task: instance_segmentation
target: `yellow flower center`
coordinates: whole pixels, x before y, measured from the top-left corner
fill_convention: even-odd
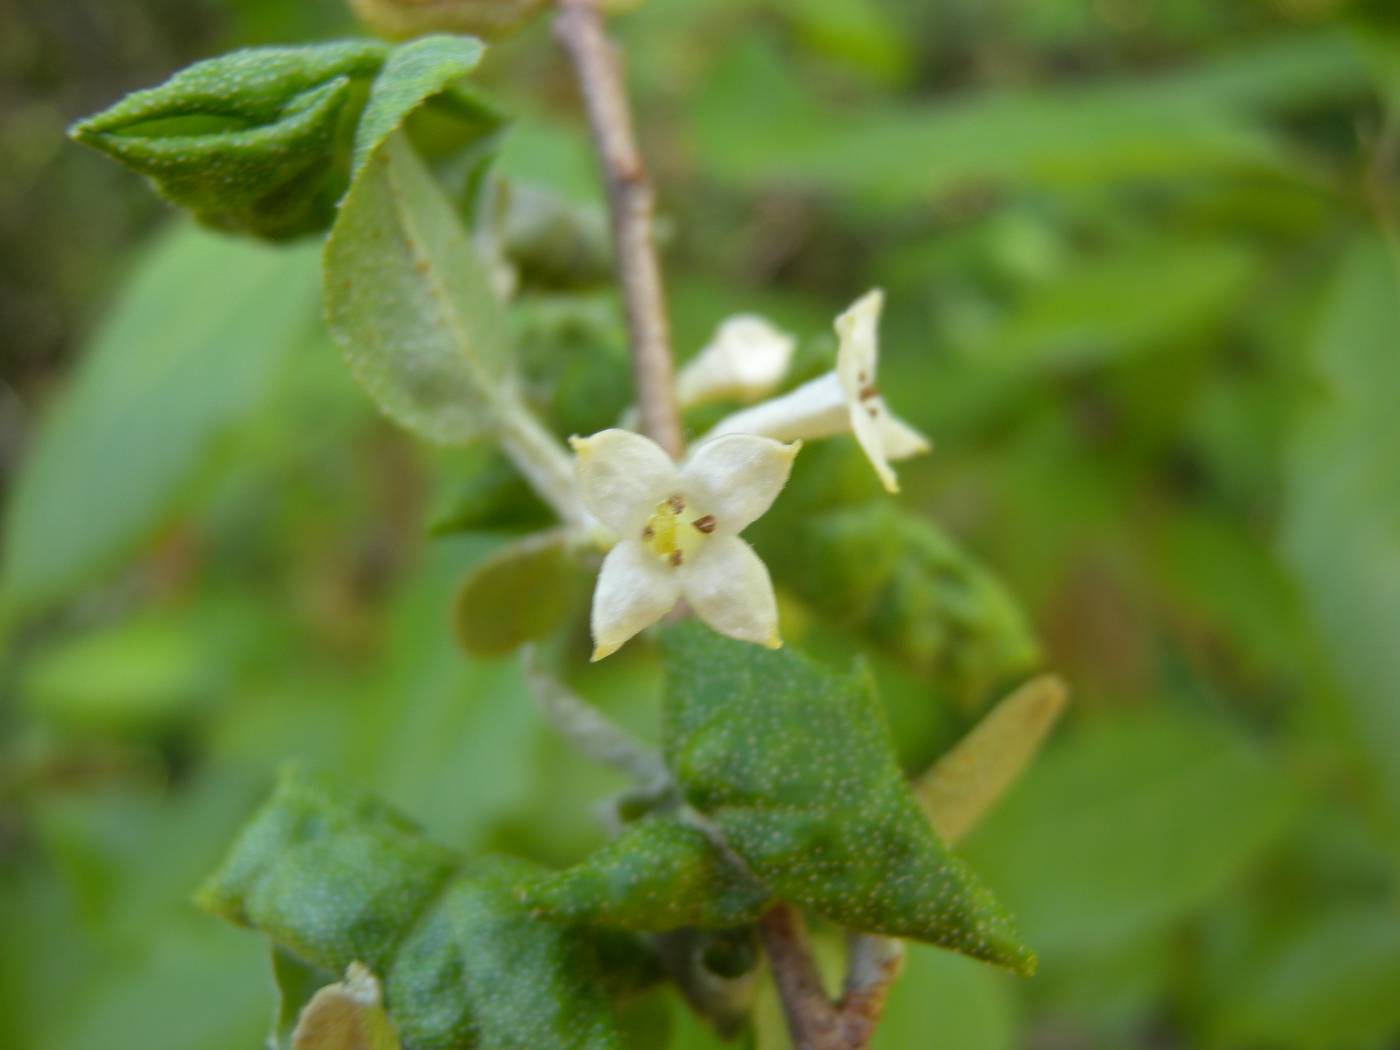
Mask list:
[[[657,559],[675,568],[690,561],[709,535],[714,531],[716,523],[713,515],[698,513],[688,505],[684,496],[676,494],[658,503],[642,529],[641,538],[644,545]]]

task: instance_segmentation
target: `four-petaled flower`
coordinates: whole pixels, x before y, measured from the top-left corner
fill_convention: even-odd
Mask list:
[[[763,435],[781,440],[814,439],[852,431],[887,491],[898,492],[898,483],[890,462],[930,450],[930,441],[890,412],[876,385],[878,349],[877,327],[884,296],[879,290],[872,290],[834,321],[839,341],[836,369],[799,387],[785,395],[745,409],[723,419],[706,435],[709,440],[721,435],[743,433]]]
[[[699,443],[680,467],[653,441],[626,430],[608,429],[587,438],[572,437],[583,500],[590,511],[620,537],[604,559],[594,593],[591,618],[595,661],[612,653],[641,630],[663,618],[683,597],[702,620],[721,634],[775,648],[780,646],[775,595],[767,569],[748,544],[736,535],[768,509],[785,483],[801,442],[787,444],[765,437],[738,433]]]

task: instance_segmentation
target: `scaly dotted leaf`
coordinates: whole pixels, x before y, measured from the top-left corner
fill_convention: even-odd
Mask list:
[[[416,826],[382,803],[317,778],[293,772],[284,776],[271,800],[249,822],[198,897],[203,907],[233,922],[263,931],[278,945],[319,969],[338,974],[357,961],[381,977],[385,1005],[405,1050],[480,1047],[490,1050],[619,1050],[624,1044],[598,975],[597,945],[576,929],[535,920],[516,900],[512,887],[539,875],[533,865],[499,858],[465,865],[457,855],[424,839]]]
[[[652,817],[633,824],[579,865],[526,884],[519,895],[522,903],[550,918],[659,933],[684,927],[726,929],[754,922],[772,903],[770,894],[716,848],[702,831],[669,817]]]
[[[943,848],[901,774],[867,673],[832,673],[788,650],[772,651],[726,639],[692,622],[669,627],[662,635],[668,675],[665,738],[667,758],[689,802],[713,820],[731,847],[779,898],[805,906],[851,929],[926,941],[1025,973],[1034,969],[1034,956],[1017,940],[1009,920],[976,876]]]

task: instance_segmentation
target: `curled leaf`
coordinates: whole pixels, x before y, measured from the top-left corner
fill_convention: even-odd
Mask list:
[[[215,228],[281,239],[307,233],[326,227],[348,180],[348,139],[364,95],[364,83],[379,71],[390,49],[382,43],[359,41],[290,48],[259,48],[236,52],[189,66],[158,87],[133,93],[114,106],[73,126],[74,139],[103,151],[135,171],[150,177],[163,195]]]

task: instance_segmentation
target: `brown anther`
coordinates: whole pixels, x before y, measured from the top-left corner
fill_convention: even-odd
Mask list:
[[[655,534],[654,528],[648,524],[642,529],[642,539],[648,541],[654,538]]]
[[[694,520],[692,524],[696,529],[702,533],[707,534],[714,532],[716,525],[716,518],[712,515],[705,515]]]
[[[859,399],[866,400],[878,396],[879,392],[878,388],[873,385],[864,385],[859,392]]]
[[[685,499],[681,494],[676,494],[669,497],[667,501],[668,506],[673,514],[679,514],[685,510]]]
[[[683,562],[683,554],[681,550],[674,550],[669,557],[669,563],[674,567],[680,566]]]
[[[871,404],[867,409],[869,416],[873,419],[878,418],[878,408]]]

